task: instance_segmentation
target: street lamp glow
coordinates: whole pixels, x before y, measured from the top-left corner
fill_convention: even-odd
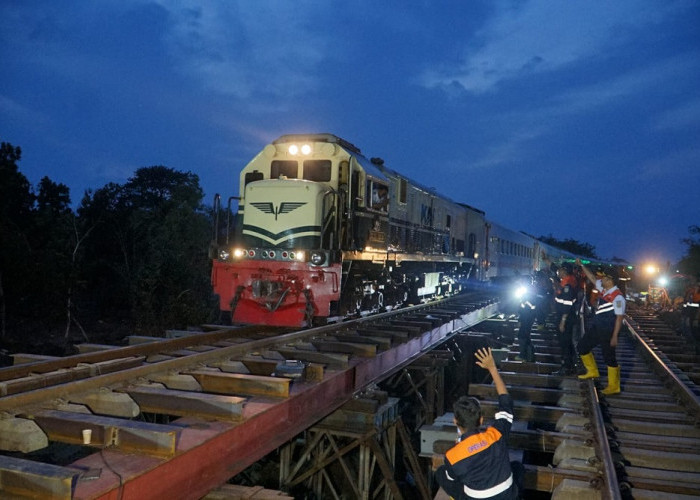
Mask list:
[[[652,275],[658,273],[659,271],[658,267],[652,264],[650,264],[645,267],[646,274]]]

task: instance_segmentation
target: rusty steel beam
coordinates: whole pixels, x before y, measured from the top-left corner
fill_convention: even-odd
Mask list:
[[[183,449],[171,459],[157,464],[137,466],[133,461],[123,466],[121,487],[116,476],[105,474],[97,481],[78,484],[76,498],[113,498],[118,490],[124,499],[146,496],[164,498],[199,498],[215,487],[237,474],[341,406],[366,385],[385,378],[438,345],[459,330],[482,320],[482,316],[493,314],[497,309],[497,303],[486,307],[492,310],[471,312],[461,318],[458,325],[454,322],[429,330],[405,343],[371,357],[352,359],[349,368],[337,371],[328,368],[320,382],[294,384],[289,398],[267,404],[248,404],[244,406],[241,422],[218,426],[219,430],[205,439],[199,439],[190,449],[185,449],[188,433],[183,430]],[[80,461],[83,466],[98,467],[102,457],[92,456]]]

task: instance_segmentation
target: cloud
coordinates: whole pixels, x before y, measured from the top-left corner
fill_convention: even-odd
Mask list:
[[[32,125],[45,124],[47,120],[46,116],[39,112],[29,108],[7,97],[0,95],[0,114],[6,117],[10,123],[13,120],[20,122],[24,125]]]
[[[620,0],[612,2],[569,1],[560,2],[534,1],[514,4],[503,2],[497,3],[496,11],[490,22],[478,32],[472,46],[465,48],[464,60],[460,65],[426,70],[422,80],[426,87],[450,88],[457,85],[470,93],[479,94],[494,90],[500,83],[526,75],[557,70],[587,58],[604,54],[616,45],[626,41],[625,33],[632,37],[639,30],[660,21],[671,8],[654,2],[631,0]]]
[[[565,120],[577,120],[580,114],[601,113],[628,108],[637,109],[657,88],[670,87],[692,68],[698,65],[695,53],[687,53],[607,78],[555,92],[547,99],[537,102],[535,107],[526,101],[501,113],[493,113],[482,119],[480,128],[493,127],[501,133],[489,147],[483,145],[483,156],[469,164],[470,170],[500,166],[518,161],[529,144],[534,144],[536,140],[556,132]],[[650,116],[649,121],[656,120],[655,129],[671,128],[679,129],[700,123],[700,100],[692,100],[665,113],[657,118]],[[655,171],[651,163],[648,170],[649,176]]]
[[[169,26],[165,41],[170,54],[176,62],[181,72],[198,82],[204,87],[220,93],[240,98],[262,95],[277,97],[291,97],[316,88],[318,66],[324,59],[324,41],[313,29],[314,22],[309,18],[318,14],[320,7],[307,2],[204,2],[189,0],[177,2],[175,9],[172,2],[160,0],[160,5],[169,11]]]
[[[640,165],[639,172],[638,181],[643,183],[659,179],[672,177],[680,180],[684,183],[688,182],[693,186],[697,186],[700,181],[700,147],[691,147],[676,151],[672,151],[664,157],[656,159],[652,159]],[[693,177],[697,181],[692,181]]]
[[[683,129],[700,126],[700,99],[695,99],[683,103],[663,113],[656,118],[655,130]]]

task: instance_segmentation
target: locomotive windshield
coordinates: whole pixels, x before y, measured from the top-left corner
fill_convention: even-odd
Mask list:
[[[318,182],[327,182],[331,181],[332,175],[332,164],[330,160],[305,160],[303,163],[303,170],[302,179]],[[295,160],[274,160],[271,162],[270,175],[270,179],[278,179],[283,176],[289,179],[300,178],[299,171],[299,163]]]
[[[331,160],[305,160],[303,163],[303,178],[307,180],[318,182],[327,182],[331,180]]]
[[[290,160],[273,160],[271,163],[270,179],[277,179],[281,176],[289,178],[298,178],[298,162]]]

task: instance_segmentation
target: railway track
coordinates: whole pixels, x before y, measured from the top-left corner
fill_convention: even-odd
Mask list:
[[[0,370],[0,447],[0,498],[226,498],[231,489],[217,496],[210,492],[275,450],[281,450],[280,470],[284,472],[286,486],[299,485],[339,499],[331,484],[340,480],[324,470],[353,448],[364,449],[359,458],[375,465],[384,480],[378,487],[365,472],[343,484],[359,498],[369,498],[371,490],[383,488],[385,498],[406,498],[397,483],[388,479],[397,460],[377,447],[410,447],[410,432],[420,430],[420,458],[407,453],[413,474],[427,476],[414,489],[418,498],[430,497],[428,464],[452,445],[455,431],[444,403],[461,386],[481,399],[487,418],[495,411],[495,389],[471,363],[470,351],[486,344],[495,346],[503,377],[515,399],[516,423],[510,438],[514,456],[525,463],[527,498],[692,498],[700,497],[700,439],[698,391],[694,381],[699,359],[676,333],[646,311],[631,309],[618,351],[622,372],[622,394],[599,398],[595,382],[551,375],[559,366],[558,348],[553,333],[533,330],[537,363],[514,362],[516,321],[495,316],[498,305],[493,298],[474,295],[352,322],[297,332],[265,328],[216,329],[171,339],[133,338],[129,347],[83,345],[81,354],[64,358],[35,360]],[[370,385],[394,392],[400,382],[410,386],[402,391],[414,413],[413,428],[403,424],[399,398],[390,397],[377,402],[361,394]],[[432,367],[430,384],[412,377],[410,368]],[[296,464],[291,456],[302,432],[305,448]],[[326,439],[330,444],[313,449],[310,443]],[[90,444],[83,444],[83,430],[91,431]],[[314,468],[303,470],[304,462],[318,463]],[[355,428],[358,419],[369,422]]]
[[[284,332],[268,328],[222,329],[168,340],[135,338],[136,346],[81,346],[88,352],[63,358],[37,360],[0,370],[0,449],[0,497],[5,498],[200,498],[347,403],[365,387],[388,377],[462,330],[497,313],[497,300],[482,294],[467,294],[448,301],[396,311],[356,321],[296,332]]]
[[[700,359],[684,339],[646,311],[632,308],[627,318],[628,332],[621,337],[618,347],[618,359],[622,369],[622,390],[620,394],[606,397],[598,394],[605,382],[604,367],[601,371],[602,381],[579,381],[573,377],[559,377],[551,374],[559,367],[558,347],[553,333],[534,331],[537,363],[512,361],[519,350],[509,346],[502,349],[501,373],[515,399],[515,423],[510,441],[516,459],[522,460],[526,468],[525,485],[527,498],[672,498],[700,498],[700,406],[697,387],[693,381]],[[454,428],[451,424],[451,414],[447,414],[432,425],[423,428],[422,455],[434,454],[434,467],[442,462],[441,454],[454,444]],[[512,335],[517,323],[506,320],[493,320],[477,327],[480,332],[471,332],[471,349],[487,343],[496,344]],[[480,398],[487,415],[492,417],[496,407],[496,392],[489,380],[480,384],[477,377],[469,386],[469,394]],[[597,365],[605,367],[600,357]]]

